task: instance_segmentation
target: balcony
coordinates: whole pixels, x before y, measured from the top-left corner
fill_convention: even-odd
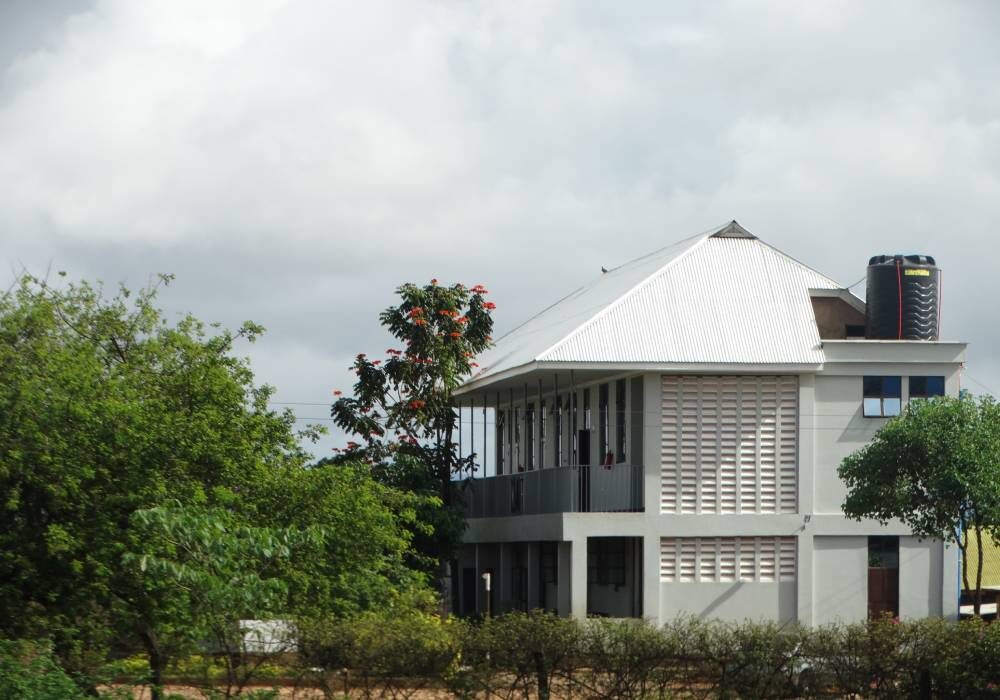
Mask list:
[[[458,496],[464,504],[467,518],[502,517],[514,515],[571,512],[643,512],[643,469],[641,465],[618,464],[611,466],[570,466],[544,469],[470,480],[457,484]]]

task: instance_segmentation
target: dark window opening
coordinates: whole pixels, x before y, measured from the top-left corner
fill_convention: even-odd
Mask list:
[[[598,538],[588,538],[588,582],[599,585],[623,586],[626,582],[626,550],[627,538],[609,537],[600,537]]]
[[[890,417],[899,415],[901,408],[901,377],[895,376],[864,376],[863,381],[863,416],[868,417]]]
[[[894,617],[899,617],[899,536],[869,536],[868,541],[868,614],[871,619],[878,618],[888,614]]]
[[[535,463],[534,454],[535,442],[535,405],[532,403],[528,403],[525,410],[525,460],[527,469],[530,470],[534,469]]]
[[[609,417],[608,413],[609,405],[609,384],[601,384],[599,387],[599,403],[598,407],[599,417],[599,452],[602,465],[612,464],[613,456],[609,449]]]
[[[616,381],[616,395],[615,399],[616,417],[616,461],[621,463],[626,461],[626,436],[627,432],[626,417],[626,379],[621,379]]]
[[[505,412],[501,410],[495,411],[496,419],[496,447],[495,451],[496,457],[496,474],[500,475],[504,473],[505,456],[506,449],[505,428]]]
[[[546,414],[547,404],[544,400],[540,402],[538,421],[539,440],[538,457],[538,465],[540,469],[545,467],[546,434]]]
[[[526,611],[528,608],[528,579],[526,567],[520,566],[513,566],[511,570],[512,594],[512,604],[515,609]]]
[[[911,399],[920,398],[927,398],[939,396],[943,396],[945,392],[943,376],[910,376],[908,382],[909,396]]]
[[[513,453],[511,461],[511,466],[516,460],[517,466],[516,471],[520,472],[524,471],[524,464],[522,459],[521,446],[521,410],[517,407],[513,409],[513,414],[511,424],[513,431]]]
[[[563,446],[562,442],[563,430],[562,422],[563,418],[563,396],[557,396],[555,406],[555,422],[554,420],[555,434],[554,438],[555,444],[555,466],[562,466],[563,462]]]

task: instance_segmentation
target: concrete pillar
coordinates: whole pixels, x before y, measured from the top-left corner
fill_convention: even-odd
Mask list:
[[[959,581],[960,572],[959,549],[954,543],[938,545],[942,547],[942,594],[941,607],[943,618],[951,620],[957,620],[959,616],[959,596],[961,587]]]
[[[808,522],[815,510],[815,473],[816,467],[815,444],[816,411],[815,392],[815,375],[805,374],[799,376],[799,413],[797,487],[798,512],[802,517],[802,527],[797,534],[796,589],[796,612],[798,623],[812,626],[814,619],[814,550],[812,533]]]
[[[559,616],[568,616],[572,614],[571,585],[571,542],[559,541],[557,545],[557,593],[556,608]]]
[[[664,624],[660,612],[660,537],[647,535],[642,538],[642,609],[643,617],[657,625]]]
[[[661,403],[662,385],[661,375],[653,373],[643,375],[643,452],[642,456],[644,468],[643,489],[643,498],[645,513],[650,514],[660,513],[661,482],[661,460],[662,407]],[[647,568],[643,571],[647,581],[652,570]],[[658,572],[658,567],[654,570]]]
[[[583,537],[572,540],[570,550],[571,557],[570,576],[571,611],[573,616],[579,619],[585,619],[587,614],[588,593],[587,588],[587,537]]]
[[[796,610],[797,620],[801,625],[812,626],[814,619],[814,605],[813,601],[814,583],[814,547],[813,536],[810,530],[809,524],[805,524],[804,529],[798,533],[797,542],[796,580],[797,602]]]

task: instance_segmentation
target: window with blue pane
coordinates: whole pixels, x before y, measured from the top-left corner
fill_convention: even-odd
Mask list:
[[[901,376],[864,376],[863,381],[863,416],[868,417],[890,417],[899,415],[901,410]]]
[[[945,384],[943,376],[911,376],[908,380],[909,397],[912,399],[942,396],[945,394]]]

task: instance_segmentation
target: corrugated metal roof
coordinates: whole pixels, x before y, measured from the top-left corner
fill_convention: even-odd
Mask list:
[[[534,362],[618,362],[744,364],[818,364],[824,360],[809,294],[809,288],[841,289],[841,285],[766,244],[734,222],[714,232],[695,236],[610,271],[546,309],[501,339],[478,360],[483,369],[471,379],[476,381]]]

